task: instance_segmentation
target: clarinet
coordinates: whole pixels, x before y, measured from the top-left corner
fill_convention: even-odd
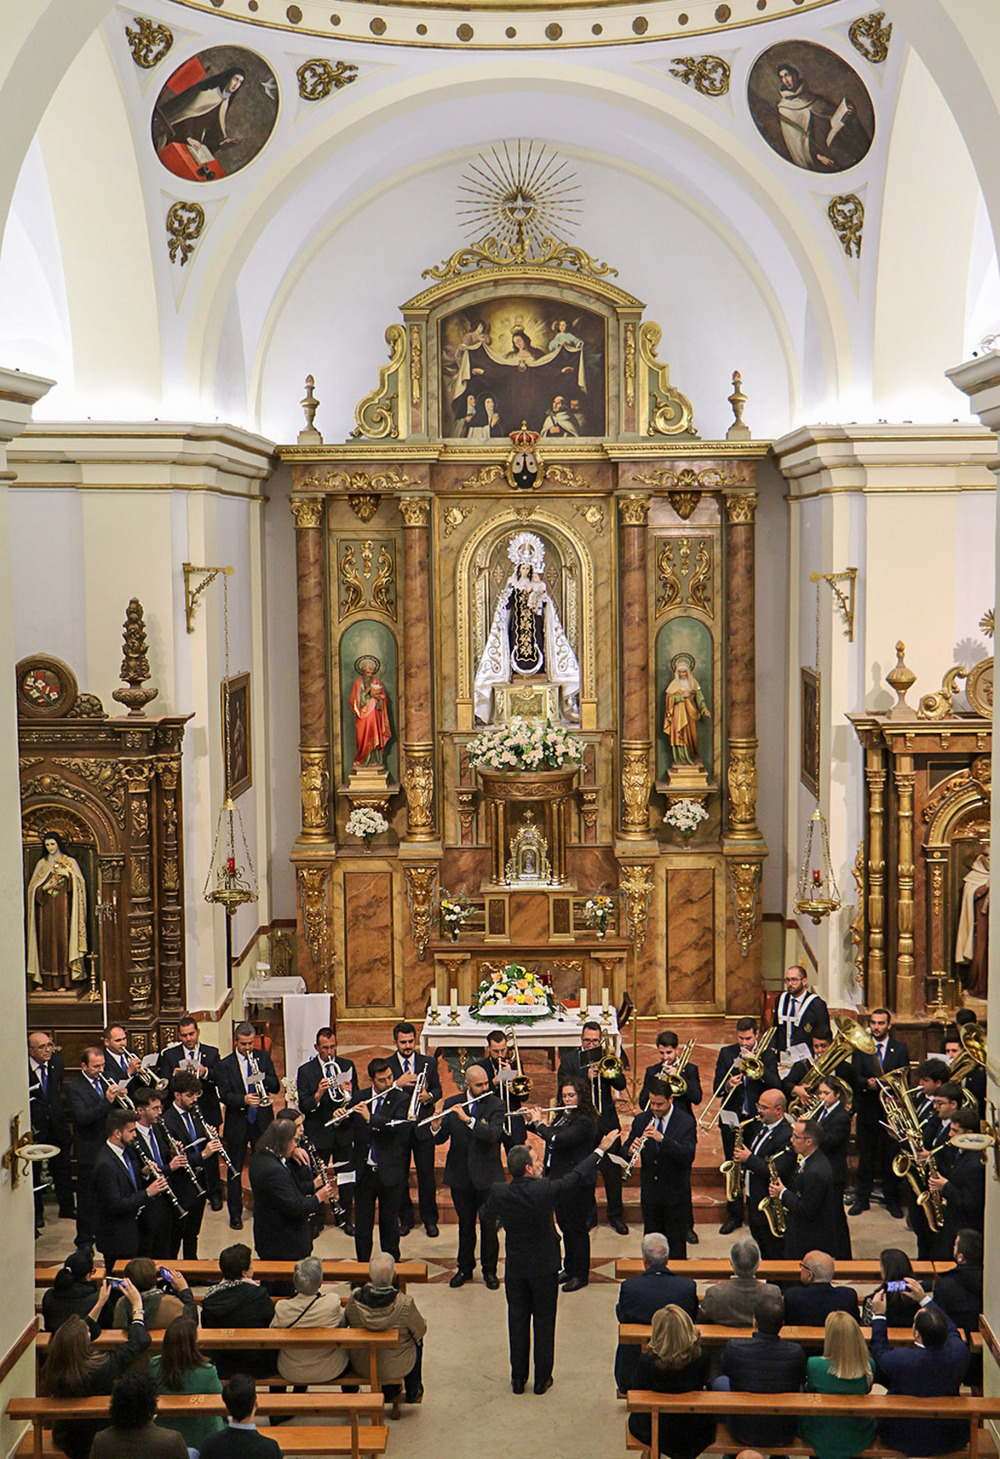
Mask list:
[[[221,1154],[224,1162],[233,1176],[237,1175],[236,1168],[225,1150],[217,1129],[212,1126],[205,1121],[199,1106],[195,1104],[194,1111],[203,1130],[209,1141],[215,1140],[219,1141]]]
[[[135,1143],[139,1147],[137,1152],[139,1157],[141,1173],[145,1176],[151,1176],[155,1179],[166,1174],[157,1167],[141,1144],[141,1141],[137,1139]],[[187,1211],[181,1204],[169,1181],[168,1177],[166,1188],[164,1192],[181,1218],[187,1216]]]
[[[201,1184],[190,1163],[182,1143],[170,1134],[161,1118],[157,1123],[157,1127],[161,1128],[174,1154],[184,1156],[185,1163],[183,1168],[195,1187],[196,1196],[200,1197],[206,1194],[205,1189]]]
[[[305,1151],[308,1157],[315,1176],[320,1178],[323,1184],[329,1184],[326,1169],[319,1154],[311,1140],[303,1134],[299,1139],[299,1144]],[[346,1218],[346,1213],[338,1198],[332,1196],[329,1205],[335,1224],[341,1224]]]

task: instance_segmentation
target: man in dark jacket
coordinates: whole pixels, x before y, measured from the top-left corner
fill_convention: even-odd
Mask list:
[[[851,1056],[858,1084],[855,1105],[858,1160],[854,1201],[847,1214],[855,1216],[869,1209],[874,1182],[876,1165],[880,1163],[883,1197],[887,1212],[897,1219],[902,1219],[899,1179],[892,1171],[892,1162],[899,1149],[898,1144],[883,1126],[884,1116],[879,1096],[879,1080],[885,1072],[909,1068],[910,1058],[907,1045],[891,1034],[891,1014],[882,1007],[870,1012],[869,1030],[877,1046],[872,1055],[856,1052]]]
[[[305,1118],[305,1134],[320,1155],[342,1169],[353,1167],[354,1143],[354,1124],[349,1118],[330,1125],[336,1112],[344,1110],[356,1096],[359,1077],[353,1061],[337,1054],[337,1034],[331,1026],[324,1026],[316,1031],[315,1054],[298,1068],[296,1075],[298,1106]],[[353,1183],[345,1183],[341,1189],[339,1198],[344,1211],[344,1233],[352,1237],[355,1233],[352,1217],[354,1193]]]
[[[485,1208],[493,1186],[504,1178],[500,1150],[504,1129],[505,1108],[499,1097],[491,1093],[488,1073],[482,1065],[471,1065],[465,1070],[466,1094],[452,1097],[446,1101],[439,1121],[431,1125],[435,1143],[450,1142],[442,1181],[450,1188],[458,1219],[459,1230],[457,1268],[448,1285],[458,1288],[472,1278],[475,1265],[476,1224],[478,1219],[480,1238],[480,1259],[484,1283],[491,1291],[499,1288],[497,1269],[499,1246],[495,1221]]]
[[[721,1047],[717,1058],[712,1089],[721,1091],[721,1110],[730,1111],[740,1123],[753,1117],[757,1109],[760,1096],[765,1089],[781,1090],[776,1056],[771,1048],[759,1052],[756,1020],[747,1016],[738,1019],[736,1026],[737,1043]],[[719,1234],[729,1235],[743,1224],[744,1210],[742,1190],[739,1197],[727,1205],[727,1219],[719,1229]],[[736,1125],[719,1121],[725,1160],[732,1160],[736,1139]],[[760,1062],[762,1078],[751,1078],[746,1071],[746,1061]]]
[[[431,1113],[443,1096],[436,1058],[421,1054],[416,1049],[416,1029],[413,1023],[404,1020],[394,1026],[392,1032],[396,1048],[388,1060],[396,1088],[401,1089],[412,1103],[413,1087],[422,1074],[424,1079],[417,1112],[418,1117]],[[429,1238],[439,1235],[433,1138],[428,1136],[427,1129],[418,1130],[414,1123],[403,1135],[416,1170],[420,1219]],[[408,1173],[402,1189],[399,1217],[400,1235],[406,1236],[413,1227],[413,1211],[408,1186]]]
[[[731,1339],[723,1350],[720,1376],[713,1386],[730,1391],[762,1394],[794,1393],[802,1390],[806,1377],[806,1357],[801,1345],[780,1338],[784,1315],[783,1299],[767,1296],[758,1303],[755,1311],[752,1337],[748,1339]],[[772,1418],[740,1417],[734,1414],[729,1423],[730,1432],[741,1445],[752,1447],[756,1445],[771,1446],[794,1443],[796,1434],[797,1418]]]
[[[258,1432],[254,1420],[257,1404],[254,1378],[243,1370],[224,1384],[222,1397],[230,1416],[230,1422],[224,1430],[212,1434],[203,1442],[200,1452],[207,1459],[281,1459],[282,1450],[275,1440]]]
[[[227,1180],[226,1198],[231,1229],[242,1229],[242,1190],[241,1175],[244,1158],[273,1119],[271,1096],[279,1092],[280,1084],[269,1055],[265,1051],[255,1052],[256,1033],[251,1023],[241,1023],[234,1029],[235,1051],[218,1062],[217,1069],[217,1085],[220,1098],[225,1108],[224,1145],[231,1167]]]
[[[409,1165],[409,1125],[406,1119],[409,1101],[404,1091],[395,1089],[388,1059],[374,1058],[366,1065],[371,1087],[356,1092],[349,1116],[354,1135],[355,1193],[355,1250],[357,1260],[367,1262],[372,1253],[376,1203],[378,1207],[379,1241],[383,1251],[399,1259],[399,1207]]]
[[[191,1072],[198,1078],[200,1094],[198,1109],[204,1120],[218,1132],[222,1126],[222,1111],[216,1082],[220,1057],[218,1048],[201,1042],[199,1025],[192,1015],[184,1014],[178,1024],[179,1045],[162,1051],[158,1066],[160,1075],[172,1084],[173,1075],[179,1071]],[[206,1191],[212,1211],[220,1211],[223,1204],[218,1156],[212,1154],[205,1162]],[[170,1092],[164,1092],[164,1100],[169,1102]]]
[[[819,1149],[820,1129],[816,1122],[798,1120],[794,1125],[791,1142],[800,1162],[798,1171],[788,1188],[780,1179],[769,1186],[771,1198],[780,1198],[786,1209],[785,1257],[798,1259],[813,1249],[828,1251],[836,1249],[840,1231],[837,1207],[838,1198],[829,1162]]]
[[[887,1394],[927,1397],[957,1396],[969,1366],[970,1352],[950,1317],[937,1307],[914,1278],[905,1278],[908,1295],[921,1302],[913,1323],[914,1346],[892,1348],[889,1344],[885,1312],[886,1292],[880,1291],[873,1296],[871,1351],[876,1364],[876,1379],[885,1385]],[[968,1420],[947,1420],[923,1417],[914,1419],[888,1418],[878,1422],[878,1435],[883,1444],[906,1455],[932,1456],[962,1449],[968,1442]]]
[[[949,1316],[958,1328],[965,1332],[978,1331],[980,1316],[983,1310],[983,1237],[981,1232],[971,1227],[958,1232],[954,1245],[955,1266],[937,1277],[933,1291],[934,1303]]]
[[[786,971],[784,978],[785,988],[775,1004],[773,1023],[775,1034],[772,1047],[779,1056],[798,1045],[805,1043],[811,1048],[815,1029],[830,1023],[827,1005],[818,994],[809,990],[807,971],[800,965],[792,965]]]
[[[286,1163],[296,1148],[296,1129],[291,1121],[279,1120],[273,1122],[261,1137],[250,1160],[249,1173],[254,1202],[253,1211],[254,1246],[262,1259],[299,1260],[311,1254],[313,1241],[310,1218],[317,1214],[321,1203],[328,1203],[333,1192],[321,1177],[315,1177],[315,1192],[311,1195],[303,1193]]]
[[[97,1241],[108,1272],[112,1272],[117,1259],[127,1260],[137,1255],[139,1246],[139,1214],[148,1200],[164,1192],[168,1183],[165,1175],[160,1174],[147,1185],[129,1148],[136,1138],[136,1113],[129,1110],[114,1110],[106,1116],[106,1143],[93,1168],[94,1195],[97,1209]]]
[[[67,1085],[66,1096],[73,1125],[77,1167],[77,1246],[94,1246],[97,1228],[97,1213],[93,1182],[94,1166],[105,1144],[105,1128],[107,1115],[115,1102],[114,1086],[103,1078],[104,1058],[103,1047],[89,1046],[83,1050],[81,1057],[81,1072]]]
[[[791,1127],[785,1117],[786,1101],[780,1089],[764,1088],[757,1099],[757,1119],[740,1144],[734,1147],[732,1156],[743,1168],[742,1184],[748,1207],[748,1222],[751,1235],[764,1259],[781,1259],[784,1254],[784,1238],[773,1233],[760,1204],[768,1197],[772,1159],[779,1175],[787,1181],[795,1167],[795,1157],[790,1145]]]
[[[698,1303],[696,1284],[691,1278],[674,1275],[668,1268],[668,1242],[662,1233],[651,1233],[643,1237],[641,1250],[644,1267],[643,1274],[625,1279],[621,1285],[616,1310],[618,1323],[649,1324],[655,1312],[669,1304],[678,1305],[693,1319],[697,1317]],[[617,1389],[623,1393],[633,1386],[632,1380],[640,1350],[639,1345],[619,1344],[616,1352],[614,1373]]]
[[[511,1184],[498,1181],[490,1191],[485,1211],[492,1222],[502,1224],[506,1233],[505,1290],[508,1308],[508,1327],[512,1392],[523,1394],[528,1376],[532,1329],[534,1337],[534,1393],[543,1394],[552,1384],[560,1247],[553,1220],[554,1203],[569,1191],[594,1182],[601,1157],[617,1139],[617,1132],[606,1133],[597,1148],[567,1174],[557,1179],[542,1179],[542,1161],[536,1162],[529,1146],[515,1146],[507,1153]]]
[[[697,1146],[697,1129],[694,1119],[679,1108],[674,1109],[668,1084],[651,1084],[648,1109],[636,1115],[622,1147],[624,1156],[628,1157],[640,1139],[644,1140],[640,1157],[640,1195],[644,1232],[662,1232],[668,1238],[670,1259],[686,1260],[686,1237],[691,1200],[691,1171]]]
[[[54,1053],[51,1035],[44,1032],[32,1032],[28,1037],[29,1106],[32,1132],[36,1141],[59,1146],[59,1154],[49,1158],[48,1164],[58,1202],[60,1219],[75,1217],[70,1153],[71,1133],[61,1096],[64,1068],[62,1056]],[[35,1193],[35,1229],[44,1225],[42,1191]]]
[[[847,1286],[836,1287],[832,1285],[835,1268],[834,1259],[824,1251],[814,1250],[806,1253],[800,1260],[800,1281],[784,1289],[785,1321],[789,1326],[823,1327],[830,1311],[847,1311],[857,1322],[861,1318],[856,1290]]]
[[[221,1250],[218,1261],[222,1281],[208,1290],[201,1305],[201,1328],[269,1328],[275,1312],[273,1301],[267,1290],[253,1279],[251,1249],[243,1243],[238,1243]],[[275,1351],[248,1351],[219,1351],[211,1355],[221,1378],[226,1378],[237,1372],[249,1372],[257,1376],[268,1376],[276,1371],[277,1355]],[[207,1353],[212,1347],[207,1337],[202,1344]]]
[[[562,1055],[557,1075],[557,1088],[567,1077],[576,1076],[589,1079],[592,1099],[598,1114],[598,1127],[600,1135],[621,1130],[614,1094],[626,1090],[627,1080],[624,1070],[610,1079],[598,1071],[602,1058],[603,1033],[599,1022],[589,1021],[582,1026],[580,1048],[567,1050]],[[628,1227],[624,1220],[621,1167],[613,1161],[601,1161],[600,1172],[605,1189],[608,1223],[619,1235],[628,1235]]]
[[[981,1151],[975,1149],[967,1150],[952,1144],[937,1156],[939,1160],[938,1173],[929,1175],[929,1186],[944,1202],[944,1230],[952,1248],[958,1231],[971,1228],[983,1233],[986,1172]],[[956,1111],[952,1120],[954,1134],[960,1136],[964,1133],[978,1133],[980,1123],[976,1110],[966,1107]],[[946,1259],[949,1248],[946,1241],[945,1250],[936,1252],[935,1259]]]

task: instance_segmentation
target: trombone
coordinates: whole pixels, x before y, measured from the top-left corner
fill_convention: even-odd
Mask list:
[[[774,1027],[769,1027],[761,1036],[754,1051],[736,1058],[717,1085],[697,1122],[700,1129],[712,1130],[717,1124],[725,1103],[728,1082],[731,1077],[742,1076],[754,1081],[760,1081],[764,1076],[764,1068],[762,1056],[772,1041],[775,1033]],[[720,1106],[712,1113],[711,1119],[707,1118],[713,1104],[721,1096]]]
[[[677,1098],[682,1097],[688,1093],[688,1085],[683,1076],[683,1070],[690,1059],[697,1040],[692,1038],[679,1051],[677,1061],[672,1065],[664,1061],[659,1077],[670,1089],[672,1097]]]

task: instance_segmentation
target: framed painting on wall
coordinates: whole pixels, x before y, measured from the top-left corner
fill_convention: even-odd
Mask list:
[[[800,780],[818,800],[819,794],[821,736],[820,730],[821,680],[818,670],[802,666],[800,670],[800,726],[801,730],[800,747]]]
[[[232,677],[222,683],[223,755],[226,766],[226,793],[229,798],[236,799],[252,786],[252,775],[250,701],[250,673],[246,672]],[[225,759],[228,740],[228,765]]]

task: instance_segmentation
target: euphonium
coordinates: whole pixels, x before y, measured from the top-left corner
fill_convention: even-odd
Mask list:
[[[786,1210],[780,1198],[772,1198],[769,1193],[765,1198],[758,1203],[758,1210],[766,1219],[772,1234],[776,1239],[784,1236],[786,1232]],[[767,1161],[770,1183],[777,1183],[780,1178],[777,1171],[775,1157],[768,1157]]]
[[[836,1020],[837,1032],[826,1052],[813,1058],[801,1081],[806,1090],[811,1094],[828,1078],[851,1050],[874,1055],[876,1045],[873,1037],[854,1020],[848,1017],[841,1017]],[[791,1102],[788,1112],[791,1117],[797,1119],[807,1118],[816,1105],[815,1100],[798,1098]]]

